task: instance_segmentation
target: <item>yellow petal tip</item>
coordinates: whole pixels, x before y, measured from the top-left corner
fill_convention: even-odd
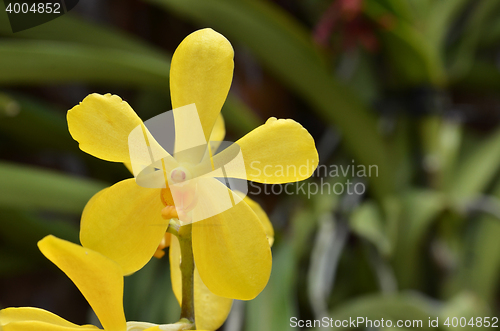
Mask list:
[[[127,102],[122,100],[119,96],[108,93],[104,95],[93,93],[84,98],[79,104],[75,106],[67,112],[68,129],[73,139],[77,141],[81,150],[96,157],[109,161],[118,162],[130,162],[128,146],[128,137],[130,132],[136,127],[142,123],[140,119]]]

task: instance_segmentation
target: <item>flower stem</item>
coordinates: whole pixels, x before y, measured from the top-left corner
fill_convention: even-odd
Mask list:
[[[181,263],[180,267],[182,276],[182,296],[181,315],[181,319],[184,318],[195,324],[194,299],[194,262],[192,246],[192,224],[187,224],[182,226],[181,226],[178,232],[178,236],[181,254]]]

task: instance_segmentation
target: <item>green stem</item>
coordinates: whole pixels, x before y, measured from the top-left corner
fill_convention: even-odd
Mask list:
[[[169,222],[169,227],[168,225],[167,232],[168,232],[176,236],[177,237],[179,237],[179,233],[180,225],[173,219],[172,218]]]
[[[195,321],[194,302],[194,262],[192,246],[192,224],[187,224],[180,227],[178,233],[181,255],[181,263],[180,267],[182,276],[182,296],[181,317],[186,319],[193,323],[193,329]]]

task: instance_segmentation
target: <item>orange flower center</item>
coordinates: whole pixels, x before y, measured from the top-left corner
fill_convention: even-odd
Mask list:
[[[170,189],[169,190],[169,187],[161,189],[160,197],[162,202],[165,207],[162,209],[161,213],[163,218],[165,219],[178,218],[178,216],[174,202]]]
[[[164,206],[175,206],[173,198],[169,187],[167,187],[162,189],[161,188],[161,192],[160,197],[162,202]]]
[[[169,187],[161,189],[160,196],[162,202],[165,207],[161,210],[162,217],[165,219],[178,218],[178,216],[170,189]],[[154,255],[158,259],[162,258],[165,254],[164,249],[170,245],[171,237],[170,233],[166,232]]]

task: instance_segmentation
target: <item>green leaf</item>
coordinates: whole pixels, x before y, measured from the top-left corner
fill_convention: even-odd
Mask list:
[[[290,242],[292,243],[295,255],[299,258],[307,254],[310,254],[310,250],[311,242],[310,244],[311,237],[318,226],[318,216],[312,211],[308,209],[299,209],[293,214],[291,222],[293,225],[291,232],[291,237]]]
[[[375,245],[381,254],[386,256],[390,255],[392,248],[386,232],[383,219],[377,206],[374,202],[365,202],[353,212],[349,220],[350,227],[352,228],[353,232],[366,239]]]
[[[459,269],[456,274],[454,285],[459,289],[468,288],[472,290],[484,301],[492,304],[495,299],[495,295],[500,287],[499,278],[500,280],[500,239],[500,220],[492,215],[485,214],[475,222],[476,228],[473,234],[472,240],[468,242],[468,246],[462,256],[462,262]],[[500,182],[497,182],[494,191],[495,198],[500,199]]]
[[[62,239],[68,240],[74,243],[79,243],[78,229],[77,225],[68,220],[49,218],[44,218],[35,213],[24,210],[20,210],[8,208],[0,208],[0,216],[3,222],[0,222],[0,235],[4,244],[21,251],[32,252],[38,252],[37,242],[47,235],[51,234]]]
[[[370,18],[376,22],[389,15],[393,18],[392,26],[385,30],[381,31],[381,39],[385,47],[388,52],[390,64],[394,67],[395,73],[399,75],[402,83],[416,85],[429,83],[439,86],[444,83],[446,78],[439,47],[431,42],[424,32],[418,29],[415,22],[409,22],[393,15],[377,1],[366,1],[365,12]]]
[[[0,275],[11,274],[27,271],[37,267],[41,263],[46,261],[42,254],[38,251],[37,242],[47,235],[51,234],[60,238],[71,241],[75,243],[79,243],[77,226],[66,220],[43,218],[36,214],[23,210],[19,210],[8,208],[0,208],[0,252]]]
[[[469,2],[469,0],[455,0],[453,1],[433,1],[430,6],[426,24],[426,37],[433,46],[441,51],[444,51],[445,39],[454,22],[458,17],[461,11]]]
[[[14,33],[13,34],[7,19],[0,20],[0,34],[6,37],[28,39],[50,40],[64,42],[72,42],[77,44],[102,47],[139,53],[146,53],[150,55],[162,56],[161,52],[150,47],[139,39],[135,39],[126,35],[122,32],[111,27],[97,24],[86,21],[69,14],[30,29]],[[0,3],[0,10],[5,11],[3,3]]]
[[[422,146],[423,160],[424,166],[430,186],[435,189],[442,190],[447,187],[454,181],[453,174],[457,165],[456,161],[461,145],[463,128],[460,122],[456,120],[444,118],[441,116],[433,115],[423,117],[419,124]]]
[[[378,165],[381,175],[369,179],[374,183],[372,187],[376,194],[385,195],[392,191],[393,187],[386,147],[377,130],[376,120],[370,110],[353,91],[335,79],[324,65],[321,55],[313,44],[309,32],[290,16],[270,2],[258,0],[243,0],[239,1],[223,0],[206,1],[202,0],[147,0],[214,28],[225,35],[235,44],[241,42],[251,49],[267,68],[277,75],[286,84],[309,103],[321,118],[340,127],[344,140],[350,151],[364,165]]]
[[[391,157],[394,161],[394,168],[395,170],[393,175],[395,179],[396,186],[397,191],[404,191],[410,184],[414,173],[417,166],[412,158],[410,130],[411,120],[406,117],[400,117],[396,123],[396,127],[391,138]]]
[[[264,290],[260,293],[258,297],[248,302],[247,307],[246,326],[245,330],[254,331],[293,330],[289,322],[291,316],[297,316],[295,306],[295,301],[293,295],[293,291],[296,280],[296,274],[290,270],[296,270],[297,266],[294,254],[293,246],[289,240],[277,249],[273,249],[273,270],[269,282]]]
[[[449,71],[453,78],[456,79],[465,74],[470,70],[474,63],[478,46],[482,35],[489,35],[492,21],[497,17],[496,9],[499,7],[499,2],[495,0],[482,0],[475,4],[473,11],[462,28],[463,32],[455,52],[452,59],[453,61]]]
[[[488,29],[488,33],[481,34],[479,44],[481,47],[488,48],[494,47],[497,45],[498,41],[500,38],[500,21],[494,18],[492,18],[490,22],[486,25]],[[498,9],[495,13],[498,15]]]
[[[406,192],[402,197],[403,210],[400,217],[396,248],[395,246],[394,251],[393,265],[401,288],[410,288],[416,286],[415,282],[422,278],[418,277],[425,271],[421,268],[421,254],[425,236],[430,229],[433,221],[437,221],[437,217],[447,206],[447,201],[442,193],[436,191],[412,189]]]
[[[465,198],[472,198],[476,195],[480,194],[492,181],[500,168],[500,130],[497,130],[493,135],[476,147],[476,149],[469,153],[461,163],[455,174],[453,183],[451,184],[449,194],[460,203]]]
[[[0,186],[2,189],[0,192],[0,206],[28,209],[38,209],[71,213],[81,213],[85,205],[95,193],[107,186],[106,184],[100,182],[81,179],[65,175],[59,174],[55,172],[3,162],[0,162]]]
[[[403,19],[408,22],[413,22],[419,19],[427,13],[426,9],[428,8],[428,0],[409,0],[405,1],[395,0],[380,0],[379,3],[384,6],[397,16]]]
[[[47,147],[65,150],[76,150],[76,145],[68,131],[66,121],[63,115],[55,112],[39,102],[24,97],[16,96],[12,96],[0,93],[0,132],[5,135],[9,136],[17,142],[21,142],[26,145],[32,147]]]
[[[168,57],[161,58],[147,54],[107,48],[49,41],[41,41],[3,40],[0,44],[0,73],[0,85],[40,84],[84,81],[102,85],[112,83],[127,86],[147,86],[167,90],[168,86],[169,61]]]
[[[173,293],[170,280],[170,270],[167,256],[161,259],[154,258],[142,269],[130,276],[125,278],[124,303],[125,314],[128,320],[139,321],[145,321],[160,324],[174,323],[179,319],[180,311],[180,307]]]
[[[325,213],[320,218],[319,227],[314,240],[312,249],[307,277],[308,281],[307,287],[310,304],[315,316],[324,316],[327,314],[329,298],[333,290],[340,259],[342,253],[348,236],[348,228],[343,224],[335,221],[331,213]]]
[[[441,126],[440,141],[440,152],[442,161],[443,181],[447,187],[454,181],[453,174],[457,167],[457,161],[463,137],[464,127],[459,121],[453,120],[444,120]]]
[[[467,253],[474,252],[473,257],[468,259],[464,265],[462,270],[458,271],[461,272],[460,287],[471,288],[481,298],[487,302],[493,303],[495,296],[500,286],[499,282],[500,276],[500,239],[500,221],[492,216],[484,216],[479,222],[472,244]]]

